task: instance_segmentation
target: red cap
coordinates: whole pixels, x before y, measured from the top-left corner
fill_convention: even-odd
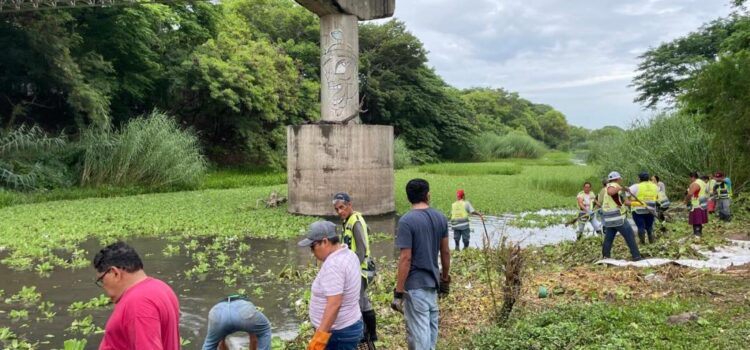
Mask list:
[[[456,191],[456,195],[457,199],[463,199],[465,195],[464,190],[460,189]]]
[[[714,174],[714,177],[722,177],[724,176],[722,172],[718,171]]]

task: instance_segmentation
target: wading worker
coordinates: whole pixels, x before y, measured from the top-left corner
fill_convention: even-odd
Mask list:
[[[464,249],[469,247],[471,229],[470,228],[470,223],[469,216],[474,215],[481,216],[481,214],[475,211],[470,202],[465,200],[465,194],[464,190],[460,189],[456,192],[457,201],[452,204],[451,213],[451,224],[454,234],[455,248],[460,251],[460,244],[463,239]]]
[[[645,236],[647,232],[649,243],[654,243],[653,227],[655,218],[656,209],[656,205],[659,194],[658,186],[650,180],[648,173],[642,171],[638,176],[640,182],[630,187],[630,193],[633,197],[631,204],[632,215],[637,227],[640,244],[645,244]]]
[[[617,172],[611,172],[608,176],[608,183],[606,187],[606,195],[603,196],[602,208],[603,216],[603,224],[605,228],[605,235],[602,247],[602,254],[604,258],[610,258],[612,245],[618,231],[623,237],[629,249],[633,261],[642,260],[634,236],[632,229],[626,218],[626,206],[630,205],[630,201],[626,199],[625,194],[628,190],[620,185],[622,181],[620,174]]]
[[[106,324],[104,336],[100,345],[99,350],[119,350],[128,349],[149,350],[154,349],[175,350],[180,349],[179,322],[180,313],[178,300],[174,292],[166,283],[146,275],[142,261],[135,250],[124,242],[118,242],[101,249],[93,259],[93,265],[97,273],[95,284],[102,288],[115,305],[111,315]]]
[[[721,172],[716,172],[714,177],[715,179],[715,184],[713,188],[713,193],[716,198],[716,210],[718,211],[720,219],[726,222],[731,221],[731,212],[730,205],[731,207],[732,187],[731,180]]]
[[[586,223],[590,221],[595,232],[600,233],[601,229],[601,225],[595,216],[593,210],[596,204],[597,199],[595,194],[591,190],[592,186],[590,182],[585,182],[582,191],[577,194],[577,203],[579,210],[579,214],[577,234],[577,239],[581,238],[585,228]]]
[[[408,349],[413,350],[422,350],[435,349],[437,341],[439,312],[438,305],[438,292],[443,295],[449,293],[450,275],[450,255],[447,218],[443,214],[429,206],[429,183],[422,179],[411,179],[406,186],[406,193],[412,209],[399,219],[395,246],[400,250],[394,295],[391,306],[395,310],[404,314],[406,323]],[[438,264],[438,253],[442,267],[442,272]]]
[[[246,296],[240,295],[231,295],[223,299],[213,306],[209,312],[208,319],[208,331],[203,346],[202,350],[216,350],[218,345],[218,350],[227,350],[228,348],[224,341],[225,337],[235,332],[245,332],[249,334],[249,350],[270,350],[272,337],[271,332],[271,324],[264,314],[259,311],[255,306]]]
[[[708,223],[707,200],[706,183],[700,179],[697,172],[692,172],[690,175],[690,180],[691,182],[687,190],[687,193],[684,200],[690,211],[688,218],[689,224],[693,226],[693,232],[695,237],[701,237],[703,225]]]
[[[362,316],[364,323],[364,336],[362,342],[374,347],[373,343],[377,340],[376,323],[376,316],[367,292],[367,287],[372,281],[375,275],[375,266],[370,253],[370,244],[367,225],[360,212],[354,211],[352,202],[350,196],[345,192],[334,194],[333,201],[334,208],[338,216],[342,219],[343,227],[342,239],[344,244],[348,246],[351,250],[355,252],[360,262],[361,274],[361,286],[359,304],[362,311]]]
[[[309,315],[311,323],[315,329],[315,333],[308,345],[307,350],[351,350],[356,348],[363,336],[363,325],[361,311],[359,305],[361,282],[360,264],[356,254],[349,249],[346,245],[341,243],[336,232],[336,225],[330,222],[321,220],[311,224],[306,238],[297,243],[302,247],[309,247],[316,259],[321,262],[320,269],[311,287],[311,295],[309,305]]]

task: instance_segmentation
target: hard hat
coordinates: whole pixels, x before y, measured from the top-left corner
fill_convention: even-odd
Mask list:
[[[614,171],[610,173],[609,173],[608,177],[608,181],[616,180],[621,178],[621,176],[619,172]]]

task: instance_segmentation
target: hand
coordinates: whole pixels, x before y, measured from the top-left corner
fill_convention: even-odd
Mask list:
[[[403,300],[404,292],[397,292],[394,288],[394,295],[393,299],[391,303],[391,307],[393,310],[398,312],[402,314],[404,313],[403,308]]]
[[[439,286],[439,296],[446,296],[449,294],[450,290],[450,285],[451,279],[449,275],[446,280],[446,278],[441,278],[441,280]]]
[[[331,336],[331,333],[320,331],[316,331],[314,335],[310,341],[308,345],[307,350],[324,350]]]

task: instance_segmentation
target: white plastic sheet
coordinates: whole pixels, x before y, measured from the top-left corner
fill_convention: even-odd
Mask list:
[[[663,265],[671,263],[694,268],[706,268],[716,270],[724,270],[733,266],[738,266],[750,263],[750,241],[729,240],[730,244],[726,246],[718,247],[713,251],[707,251],[699,250],[699,253],[706,257],[706,260],[688,259],[683,259],[675,260],[660,258],[651,258],[635,262],[617,259],[603,259],[596,262],[598,264],[603,264],[617,266],[650,267]]]

